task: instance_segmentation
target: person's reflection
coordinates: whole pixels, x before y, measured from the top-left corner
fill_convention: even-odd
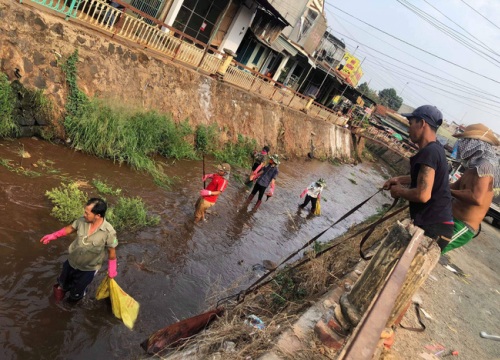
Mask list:
[[[227,230],[227,234],[229,238],[233,241],[238,240],[241,236],[244,230],[251,228],[250,222],[252,218],[255,211],[246,209],[248,207],[241,207],[236,213],[233,219],[231,227]]]

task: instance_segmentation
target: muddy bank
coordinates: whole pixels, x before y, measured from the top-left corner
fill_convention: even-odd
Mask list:
[[[257,213],[240,209],[247,194],[244,187],[233,175],[227,190],[214,207],[207,223],[195,226],[192,221],[194,206],[201,183],[202,167],[200,161],[175,161],[163,159],[168,176],[176,176],[176,184],[169,190],[158,188],[149,176],[111,162],[88,156],[64,147],[33,139],[0,140],[0,158],[9,160],[17,168],[39,172],[41,176],[12,172],[0,166],[1,199],[0,206],[10,216],[0,219],[0,254],[4,260],[0,266],[2,286],[0,290],[1,304],[0,333],[2,337],[1,358],[88,358],[96,355],[119,358],[134,358],[143,354],[138,344],[154,331],[176,320],[194,315],[205,308],[207,296],[238,281],[242,284],[233,289],[238,290],[259,276],[251,267],[265,259],[278,262],[337,219],[360,201],[372,195],[388,175],[372,164],[334,166],[328,163],[313,161],[292,161],[282,163],[274,197],[263,204]],[[141,196],[153,212],[161,217],[161,225],[134,233],[119,233],[117,282],[141,304],[141,311],[134,330],[130,331],[111,315],[109,306],[93,299],[97,285],[105,274],[100,272],[92,285],[88,297],[74,308],[65,304],[55,305],[51,299],[51,288],[66,256],[71,239],[60,239],[44,247],[38,242],[41,237],[64,226],[49,215],[51,206],[44,195],[45,191],[59,185],[64,178],[90,183],[93,178],[100,178],[115,188],[121,188],[126,196]],[[310,218],[307,212],[297,210],[299,195],[305,186],[322,176],[328,184],[323,196],[322,217]],[[350,225],[373,214],[391,199],[381,194],[347,220],[325,234],[324,241],[343,233]],[[34,165],[40,161],[53,161],[50,171]],[[21,159],[20,148],[29,153],[31,158]],[[88,195],[96,195],[94,188],[87,188]]]
[[[105,99],[110,102],[136,108],[152,109],[165,113],[171,113],[175,121],[188,120],[191,126],[217,123],[221,140],[235,142],[239,133],[256,140],[260,144],[269,144],[273,150],[289,156],[306,156],[313,145],[316,158],[351,158],[351,143],[349,131],[322,120],[314,119],[299,111],[292,110],[231,86],[221,83],[199,73],[160,58],[153,52],[136,48],[134,44],[120,43],[106,35],[87,28],[75,21],[68,21],[31,7],[29,2],[21,4],[7,0],[0,0],[0,15],[4,23],[0,30],[0,71],[5,72],[11,80],[17,79],[28,88],[42,89],[55,105],[56,121],[60,125],[67,95],[65,79],[60,66],[77,48],[81,57],[78,66],[78,84],[85,94]],[[62,127],[59,127],[59,136],[64,136]]]

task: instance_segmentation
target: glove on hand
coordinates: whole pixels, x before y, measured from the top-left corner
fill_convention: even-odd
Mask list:
[[[300,198],[302,198],[307,194],[308,190],[307,188],[300,194]]]
[[[213,178],[213,175],[215,174],[207,174],[202,177],[202,181],[205,181],[209,178]]]
[[[58,238],[66,235],[66,231],[65,228],[63,228],[58,231],[51,234],[46,235],[39,241],[43,243],[43,244],[47,244],[51,241],[55,240]]]
[[[109,278],[113,278],[117,276],[117,260],[115,259],[108,259],[108,274]]]
[[[209,190],[203,189],[201,190],[200,191],[200,195],[204,197],[206,196],[210,196],[211,195],[211,191]]]

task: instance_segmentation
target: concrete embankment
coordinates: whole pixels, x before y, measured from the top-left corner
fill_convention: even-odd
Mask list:
[[[100,33],[75,20],[66,21],[58,15],[50,14],[47,8],[34,8],[29,1],[22,4],[6,0],[0,0],[0,14],[2,21],[0,32],[0,70],[13,80],[18,78],[25,87],[41,89],[53,102],[60,118],[63,113],[67,90],[60,64],[78,48],[80,59],[78,70],[78,86],[88,95],[106,99],[111,102],[137,108],[150,109],[165,113],[171,113],[175,121],[187,120],[193,126],[217,123],[222,141],[236,141],[238,134],[253,138],[260,144],[268,144],[275,150],[289,156],[306,156],[313,146],[315,157],[351,159],[351,141],[349,131],[325,121],[316,119],[305,114],[271,102],[251,93],[217,81],[196,71],[176,64],[147,49],[143,49],[132,43],[120,42],[106,33]],[[25,119],[26,126],[36,125],[35,120]]]

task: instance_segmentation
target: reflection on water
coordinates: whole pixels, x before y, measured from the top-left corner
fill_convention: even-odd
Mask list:
[[[335,166],[315,161],[294,161],[281,164],[274,197],[263,203],[257,212],[242,207],[248,193],[245,186],[232,177],[228,188],[211,211],[207,222],[194,225],[193,220],[194,205],[201,187],[201,161],[178,161],[167,166],[166,172],[178,180],[170,190],[159,189],[146,174],[136,172],[108,161],[90,157],[67,148],[32,139],[0,142],[0,158],[19,161],[18,148],[22,145],[33,156],[22,164],[27,168],[39,160],[51,160],[57,172],[34,178],[16,174],[0,166],[0,206],[3,215],[0,219],[0,283],[0,359],[43,359],[136,358],[143,353],[138,344],[153,332],[176,320],[191,316],[206,308],[205,298],[217,286],[227,287],[239,279],[242,288],[256,277],[251,267],[266,259],[277,263],[325,228],[362,200],[372,195],[384,180],[381,174],[369,164]],[[74,307],[65,303],[55,304],[51,297],[52,287],[66,257],[71,237],[59,239],[45,246],[38,243],[41,236],[65,226],[50,216],[51,205],[44,195],[45,191],[59,185],[63,177],[89,182],[98,177],[113,187],[120,187],[126,196],[141,196],[154,214],[161,216],[161,225],[134,233],[119,233],[117,282],[142,305],[134,331],[129,330],[111,315],[109,302],[94,300],[95,291],[106,271],[98,273],[86,298]],[[322,195],[322,217],[310,217],[307,210],[298,211],[299,195],[306,186],[320,177],[326,178],[327,186]],[[361,221],[390,200],[384,195],[378,195],[348,219],[326,233],[321,240],[326,241],[344,232],[352,223]],[[87,195],[98,195],[90,187]]]

